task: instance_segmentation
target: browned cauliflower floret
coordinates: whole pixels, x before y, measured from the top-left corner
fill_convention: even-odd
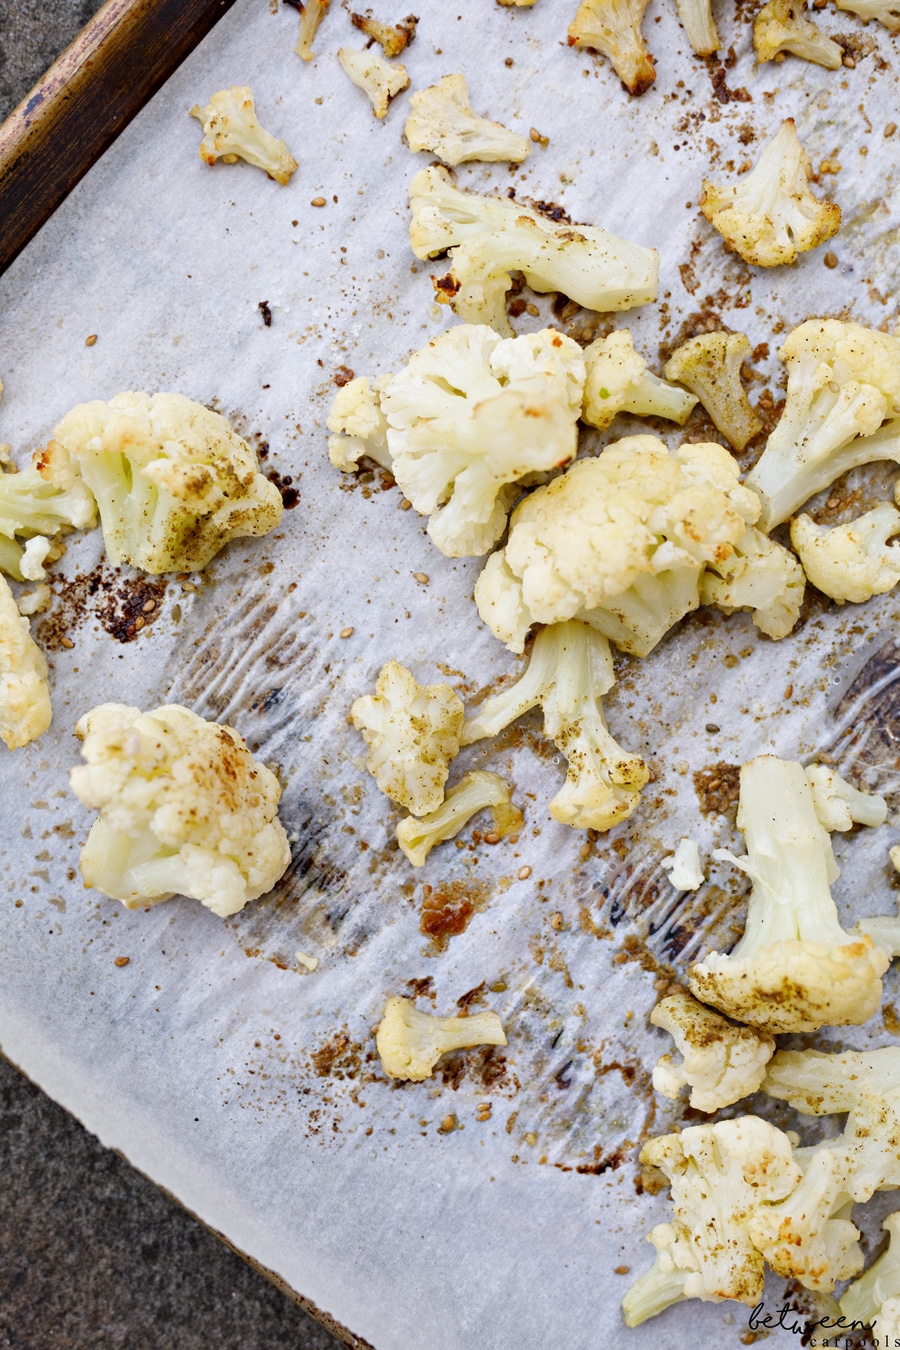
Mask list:
[[[253,95],[248,87],[234,86],[215,93],[205,108],[195,105],[189,112],[202,123],[204,134],[199,153],[200,158],[212,166],[220,158],[226,163],[234,163],[239,159],[261,168],[272,178],[283,185],[287,184],[298,166],[285,143],[264,130],[256,118]]]
[[[353,83],[366,94],[372,105],[374,117],[384,119],[393,98],[410,84],[409,77],[404,65],[387,61],[374,49],[362,50],[342,46],[338,51],[337,58],[342,68]]]
[[[444,163],[452,166],[471,161],[522,163],[529,153],[530,144],[527,138],[510,131],[499,123],[478,115],[470,108],[468,89],[464,75],[450,74],[441,78],[437,84],[415,92],[410,98],[410,111],[405,127],[405,135],[411,151],[430,151]]]
[[[399,23],[392,25],[382,22],[367,14],[351,13],[350,17],[354,26],[380,45],[386,57],[392,58],[397,56],[414,40],[418,18],[412,14]]]
[[[679,1064],[668,1053],[658,1061],[653,1072],[653,1087],[666,1096],[676,1100],[684,1086],[690,1086],[690,1104],[694,1109],[710,1113],[736,1102],[758,1090],[766,1074],[766,1067],[775,1050],[775,1040],[758,1029],[734,1023],[695,1000],[684,990],[663,999],[652,1011],[649,1021],[670,1033],[682,1058]]]
[[[300,21],[298,42],[295,51],[305,61],[311,61],[315,54],[312,49],[312,43],[319,27],[329,7],[330,0],[306,0],[300,6]]]
[[[643,94],[655,80],[655,68],[645,43],[640,25],[649,0],[581,0],[577,13],[568,30],[568,45],[583,48],[590,48],[607,57],[627,91],[634,95]]]
[[[696,395],[719,431],[736,451],[741,451],[761,428],[762,424],[750,404],[741,380],[741,368],[751,351],[750,341],[744,334],[713,331],[690,338],[673,351],[664,368],[665,379],[679,382]]]
[[[396,827],[396,837],[402,851],[414,867],[423,866],[431,849],[458,834],[473,816],[483,809],[509,807],[511,796],[510,788],[496,773],[477,770],[468,773],[448,791],[444,800],[436,809],[420,818],[410,815]]]
[[[0,574],[0,738],[11,750],[24,746],[42,734],[51,723],[51,705],[48,681],[48,666],[43,654],[30,636],[28,619],[21,615],[5,579]]]
[[[769,0],[758,13],[754,21],[753,40],[759,64],[767,63],[780,53],[789,53],[816,64],[835,70],[841,67],[843,59],[843,49],[828,37],[807,17],[805,0]]]
[[[428,1078],[442,1055],[451,1051],[482,1045],[506,1045],[507,1041],[498,1015],[493,1010],[462,1017],[438,1017],[419,1011],[410,1000],[394,996],[388,999],[376,1035],[376,1045],[384,1071],[391,1077],[411,1081],[422,1081]]]

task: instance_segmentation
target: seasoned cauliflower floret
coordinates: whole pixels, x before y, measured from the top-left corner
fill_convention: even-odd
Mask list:
[[[166,705],[147,713],[121,704],[103,704],[83,716],[76,725],[86,763],[71,770],[71,787],[83,803],[100,811],[81,853],[80,866],[84,883],[132,908],[156,904],[180,894],[197,900],[223,918],[229,916],[272,888],[291,861],[287,837],[276,813],[282,791],[274,774],[252,756],[241,736],[233,728],[206,721],[182,705]]]
[[[708,55],[718,50],[721,45],[712,12],[711,0],[676,0],[679,18],[684,27],[693,50],[702,55]]]
[[[879,460],[900,460],[900,337],[833,319],[805,321],[790,333],[780,353],[789,370],[784,412],[745,483],[760,496],[764,507],[759,526],[767,532],[794,514],[799,506],[850,469]]]
[[[810,62],[835,70],[842,66],[843,51],[839,44],[830,39],[807,17],[805,0],[769,0],[756,15],[753,28],[753,41],[759,63],[764,64],[780,53],[790,53]]]
[[[803,571],[793,554],[778,542],[769,538],[754,526],[748,526],[746,532],[736,544],[733,555],[722,564],[710,563],[704,573],[700,585],[701,603],[721,608],[727,615],[739,610],[751,610],[753,623],[761,632],[774,639],[781,639],[791,632],[799,617],[805,593],[805,583]]]
[[[725,850],[716,850],[713,856],[733,862],[753,880],[744,935],[729,955],[713,952],[689,970],[692,994],[733,1018],[775,1032],[809,1032],[824,1026],[859,1025],[873,1015],[881,1000],[881,976],[889,963],[888,955],[867,938],[845,933],[840,924],[829,887],[838,874],[829,836],[817,817],[810,785],[802,765],[762,754],[742,766],[737,822],[747,844],[747,856],[739,859]]]
[[[680,840],[673,854],[662,859],[661,865],[668,873],[671,884],[679,891],[695,891],[702,885],[705,879],[701,864],[699,846],[696,841],[686,837]]]
[[[400,848],[412,865],[418,867],[423,866],[432,848],[458,834],[473,816],[483,809],[508,807],[512,795],[507,784],[496,774],[485,771],[471,771],[448,791],[445,799],[437,808],[421,818],[409,816],[396,827],[396,835]]]
[[[628,242],[596,227],[558,223],[506,197],[484,196],[456,188],[448,169],[432,165],[416,174],[410,186],[410,245],[416,258],[427,260],[449,251],[450,273],[434,281],[437,301],[450,304],[464,322],[488,323],[504,336],[511,333],[505,306],[506,295],[512,284],[511,271],[520,270],[531,288],[537,292],[559,291],[583,306],[603,312],[633,308],[656,298],[659,259],[656,251]]]
[[[203,110],[196,104],[189,113],[201,122],[204,134],[199,153],[201,159],[213,166],[220,157],[225,163],[234,163],[241,159],[264,170],[273,179],[283,185],[287,184],[298,166],[284,141],[277,139],[262,128],[256,117],[253,95],[249,87],[233,87],[216,92]]]
[[[884,798],[878,795],[861,792],[839,775],[836,770],[823,764],[816,764],[807,767],[805,772],[812,794],[815,812],[821,824],[829,833],[849,831],[855,823],[876,827],[884,823],[887,817],[887,804]]]
[[[351,707],[351,719],[370,747],[366,765],[382,792],[419,817],[440,807],[450,762],[458,752],[464,717],[463,703],[448,684],[419,685],[409,670],[392,660],[382,668],[377,680],[374,694],[358,698]]]
[[[374,117],[384,119],[393,98],[410,84],[406,68],[403,64],[387,62],[375,49],[359,50],[343,46],[337,53],[337,59],[350,80],[367,95],[372,105]]]
[[[895,1336],[900,1336],[900,1210],[887,1216],[882,1226],[889,1236],[889,1246],[862,1276],[846,1289],[840,1300],[841,1313],[848,1322],[856,1322],[872,1326],[879,1345],[890,1345]]]
[[[438,84],[412,94],[409,101],[411,109],[405,127],[405,135],[411,151],[429,151],[447,165],[454,166],[471,161],[522,163],[529,153],[530,145],[528,138],[509,131],[501,124],[475,114],[469,104],[468,86],[462,74],[450,74],[441,78]]]
[[[683,1061],[676,1063],[669,1054],[663,1056],[653,1070],[653,1087],[668,1098],[677,1099],[683,1087],[690,1085],[690,1107],[709,1113],[726,1107],[757,1091],[766,1075],[766,1067],[775,1051],[774,1039],[755,1028],[734,1023],[696,1001],[685,990],[662,999],[651,1012],[650,1022],[671,1034]]]
[[[699,582],[706,563],[727,560],[760,508],[755,496],[740,485],[738,465],[723,447],[713,444],[688,444],[671,455],[662,441],[647,435],[615,441],[597,458],[580,460],[554,481],[530,494],[513,512],[506,548],[491,556],[474,589],[482,621],[513,651],[522,652],[529,627],[536,622],[552,624],[579,617],[631,654],[646,656],[676,622],[699,605]]]
[[[330,0],[306,0],[300,7],[300,18],[298,42],[295,51],[305,61],[311,61],[315,55],[311,45],[330,4]]]
[[[0,570],[19,580],[42,580],[45,575],[43,563],[56,554],[52,540],[63,530],[92,528],[97,522],[93,496],[82,480],[73,472],[66,455],[51,443],[50,447],[36,451],[30,467],[20,472],[0,467]]]
[[[568,463],[577,452],[577,419],[580,411],[585,372],[580,346],[551,328],[505,340],[487,325],[459,325],[438,335],[382,387],[379,404],[388,424],[387,437],[395,479],[416,510],[431,517],[427,533],[443,554],[452,557],[485,554],[505,530],[507,514],[518,492],[512,485],[535,471],[546,471]]]
[[[752,265],[768,267],[794,262],[799,253],[811,250],[837,233],[841,223],[841,207],[834,203],[820,201],[810,192],[808,176],[812,164],[797,136],[793,120],[787,118],[776,136],[763,150],[754,168],[732,185],[721,187],[706,179],[703,183],[702,212],[731,248]]]
[[[698,398],[716,427],[734,449],[739,453],[763,426],[750,404],[741,380],[741,368],[751,351],[749,339],[742,334],[717,331],[699,335],[688,340],[673,351],[664,368],[666,379],[683,384]]]
[[[429,1077],[441,1056],[451,1051],[482,1045],[506,1046],[507,1042],[499,1016],[493,1010],[462,1017],[438,1017],[419,1011],[409,999],[393,996],[388,999],[376,1035],[376,1045],[384,1071],[391,1077],[411,1081],[423,1081]]]
[[[590,48],[607,57],[626,90],[633,95],[642,95],[656,79],[653,59],[648,52],[640,26],[649,0],[581,0],[575,17],[568,29],[568,45],[583,48]]]
[[[367,36],[379,43],[385,56],[390,58],[398,56],[414,39],[418,20],[414,14],[399,23],[392,25],[378,21],[369,14],[350,13],[352,24]]]
[[[623,328],[595,341],[584,350],[586,377],[581,420],[601,430],[609,426],[618,412],[659,416],[683,425],[697,402],[697,397],[667,383],[648,370],[646,362],[635,351],[629,330]]]
[[[569,762],[566,784],[549,805],[552,818],[576,828],[609,829],[634,811],[650,773],[641,758],[621,749],[608,730],[601,697],[613,687],[615,677],[608,643],[602,635],[583,623],[573,621],[547,626],[536,635],[527,671],[515,684],[485,702],[475,718],[465,723],[460,742],[465,745],[496,734],[538,704],[543,710],[545,735],[556,743]]]
[[[51,705],[48,681],[48,666],[43,654],[30,635],[28,619],[21,615],[6,580],[0,574],[0,737],[10,750],[22,747],[37,738],[49,727],[51,720]]]
[[[858,603],[893,589],[900,580],[900,543],[889,545],[887,541],[900,533],[900,512],[891,504],[886,502],[847,523],[830,528],[818,525],[805,513],[791,521],[791,541],[799,556],[808,579],[824,594],[841,604],[848,601]]]
[[[328,440],[329,459],[334,466],[346,472],[354,472],[359,466],[358,461],[364,454],[389,471],[393,466],[387,442],[387,422],[381,409],[380,396],[392,376],[380,376],[372,385],[367,377],[355,377],[337,391],[326,421],[327,429],[334,434]]]
[[[900,31],[900,5],[897,0],[836,0],[837,8],[841,10],[852,12],[864,20],[875,19],[893,33]]]
[[[255,453],[221,415],[177,393],[127,393],[117,395],[107,403],[97,400],[76,406],[53,431],[57,443],[48,447],[54,456],[68,455],[97,500],[107,555],[114,564],[128,563],[148,573],[201,570],[231,538],[264,535],[277,525],[283,512],[279,490],[259,472]]]
[[[678,1133],[650,1139],[641,1150],[641,1163],[661,1169],[671,1182],[673,1221],[657,1225],[647,1237],[658,1253],[653,1267],[631,1286],[622,1302],[626,1324],[632,1328],[683,1299],[697,1298],[705,1301],[738,1300],[752,1307],[763,1297],[764,1259],[750,1238],[749,1226],[755,1214],[792,1193],[801,1176],[787,1136],[768,1122],[753,1115],[687,1128]]]

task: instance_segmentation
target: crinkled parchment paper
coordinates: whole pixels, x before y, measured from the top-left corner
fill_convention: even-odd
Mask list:
[[[174,389],[225,411],[300,493],[273,537],[230,546],[193,589],[171,578],[153,587],[100,563],[99,535],[72,539],[55,583],[54,612],[33,625],[53,664],[54,726],[39,742],[0,760],[4,809],[0,1037],[3,1051],[93,1130],[235,1244],[381,1350],[544,1350],[548,1347],[738,1345],[747,1328],[743,1306],[685,1304],[626,1334],[617,1303],[653,1254],[642,1238],[667,1205],[637,1188],[636,1145],[683,1117],[648,1088],[648,1073],[666,1039],[645,1024],[661,979],[741,929],[744,882],[718,862],[698,895],[677,899],[659,864],[684,832],[711,847],[739,845],[730,816],[701,809],[693,779],[767,750],[792,758],[824,750],[898,807],[897,598],[837,609],[811,599],[797,634],[777,644],[759,637],[746,615],[695,614],[642,663],[623,659],[607,711],[614,734],[652,761],[656,777],[632,821],[592,844],[547,816],[562,764],[532,718],[497,745],[463,751],[456,768],[485,764],[510,778],[527,822],[518,842],[445,844],[415,873],[390,845],[397,814],[368,778],[347,708],[389,657],[472,696],[519,666],[479,623],[470,595],[480,562],[444,560],[380,475],[353,483],[326,462],[324,421],[339,366],[372,375],[394,368],[452,317],[433,305],[428,265],[415,264],[407,245],[407,181],[427,160],[404,147],[402,95],[382,125],[336,65],[336,47],[361,41],[337,4],[321,29],[311,66],[295,57],[296,12],[239,2],[74,193],[3,279],[0,435],[22,461],[74,403],[126,389]],[[606,64],[564,46],[571,5],[538,0],[534,10],[424,0],[408,66],[414,87],[462,70],[476,110],[550,138],[523,166],[461,169],[459,182],[561,204],[570,215],[661,249],[660,303],[622,318],[648,357],[706,316],[772,345],[750,393],[778,392],[777,333],[820,313],[894,326],[898,243],[894,147],[882,132],[897,113],[896,42],[847,15],[816,13],[825,29],[855,35],[857,66],[832,73],[793,59],[756,69],[747,17],[719,19],[738,61],[713,69],[691,54],[672,12],[654,0],[644,23],[660,74],[643,100],[629,100]],[[238,728],[287,782],[281,815],[296,839],[290,871],[272,894],[225,923],[187,900],[134,914],[82,886],[74,868],[91,819],[67,790],[77,716],[104,699],[150,706],[175,699]],[[817,250],[790,269],[752,271],[725,250],[696,208],[702,176],[729,177],[790,114],[814,160],[841,162],[822,182],[845,208],[832,270]],[[379,1071],[371,1034],[387,994],[420,991],[419,1005],[447,1012],[481,984],[508,1031],[508,1050],[457,1054],[426,1084],[391,1085]],[[189,106],[228,84],[250,84],[263,125],[287,139],[301,166],[286,189],[247,166],[202,165]],[[842,875],[834,890],[843,914],[893,910],[888,827],[835,839]],[[433,902],[473,908],[468,926],[439,952],[419,928],[427,886]],[[858,1047],[891,1039],[879,1016],[837,1040]],[[863,500],[888,494],[892,473],[858,474]],[[596,316],[565,313],[556,323],[579,332]],[[298,950],[319,959],[311,974],[296,960]],[[784,1302],[783,1282],[773,1281],[766,1299]]]

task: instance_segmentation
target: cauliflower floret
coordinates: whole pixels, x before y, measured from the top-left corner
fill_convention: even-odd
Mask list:
[[[466,80],[462,74],[450,74],[441,78],[438,84],[416,92],[410,98],[411,111],[406,121],[405,136],[412,151],[429,151],[446,164],[452,166],[471,161],[522,163],[531,149],[528,139],[510,131],[501,124],[476,115],[470,107]]]
[[[581,420],[601,430],[609,426],[618,412],[659,416],[683,425],[698,400],[695,396],[667,383],[649,371],[646,362],[635,352],[630,331],[623,329],[596,340],[584,350],[586,377]]]
[[[643,94],[655,80],[655,69],[640,27],[649,0],[581,0],[576,16],[568,29],[568,45],[580,48],[590,48],[607,57],[626,90],[636,96]]]
[[[721,564],[710,563],[703,575],[700,586],[701,603],[721,608],[727,614],[744,609],[752,611],[754,625],[767,636],[777,640],[791,632],[799,617],[805,593],[805,581],[803,571],[793,554],[783,546],[765,535],[754,526],[749,526],[737,544],[732,557]]]
[[[720,187],[707,179],[703,181],[702,212],[731,248],[751,264],[767,268],[794,262],[799,253],[811,250],[837,233],[841,223],[841,207],[835,203],[819,201],[810,191],[808,177],[812,164],[797,136],[793,120],[787,118],[773,140],[765,147],[752,171],[740,177],[734,185]]]
[[[375,49],[361,50],[342,46],[337,53],[337,59],[350,80],[367,95],[372,105],[374,116],[379,119],[384,119],[393,98],[410,84],[406,67],[399,63],[388,62]]]
[[[733,862],[753,880],[744,935],[729,956],[714,952],[690,969],[690,988],[695,996],[733,1018],[774,1032],[811,1032],[823,1026],[857,1025],[867,1020],[879,1007],[882,987],[880,978],[889,963],[888,956],[868,939],[843,932],[829,888],[838,874],[829,836],[816,815],[812,792],[802,765],[762,754],[742,766],[737,823],[745,838],[748,855],[740,860],[725,850],[716,850],[713,856]]]
[[[680,840],[673,854],[662,859],[661,865],[668,873],[671,884],[679,891],[695,891],[702,885],[705,879],[701,865],[699,846],[696,841],[686,837]]]
[[[844,1318],[854,1323],[867,1324],[872,1327],[879,1345],[891,1345],[894,1335],[900,1335],[900,1247],[900,1211],[888,1215],[882,1226],[889,1236],[889,1246],[860,1278],[847,1288],[840,1300],[840,1308]]]
[[[298,166],[285,144],[263,129],[256,117],[253,95],[249,87],[232,86],[214,94],[205,108],[195,105],[189,113],[201,122],[204,134],[199,151],[200,158],[212,166],[220,158],[226,163],[234,163],[241,159],[264,170],[273,179],[283,185],[287,184]]]
[[[754,1215],[751,1225],[752,1238],[776,1273],[799,1280],[805,1287],[829,1292],[837,1281],[857,1274],[864,1264],[856,1228],[849,1218],[851,1205],[869,1200],[876,1190],[900,1186],[900,1049],[891,1048],[872,1051],[829,1054],[816,1051],[779,1051],[770,1063],[763,1088],[770,1095],[786,1101],[800,1113],[815,1115],[849,1112],[843,1133],[816,1146],[796,1149],[795,1158],[805,1173],[801,1184],[789,1198]]]
[[[431,517],[427,532],[440,551],[450,557],[485,554],[505,530],[507,514],[517,494],[512,485],[533,472],[557,468],[573,459],[577,450],[577,419],[580,411],[585,371],[580,346],[551,328],[505,340],[487,325],[459,325],[438,335],[386,384],[380,395],[381,410],[388,422],[387,438],[395,479],[416,510]]]
[[[814,808],[821,824],[829,833],[849,831],[855,823],[876,827],[884,823],[887,817],[887,804],[884,798],[878,795],[861,792],[839,775],[836,770],[823,764],[807,766],[805,773],[812,793]]]
[[[556,743],[570,764],[565,785],[549,805],[552,818],[576,828],[609,829],[634,811],[650,773],[642,760],[619,746],[608,731],[601,698],[614,684],[613,664],[607,640],[585,624],[573,621],[549,626],[537,633],[526,673],[514,685],[485,702],[476,717],[464,725],[460,743],[465,745],[496,734],[538,704],[543,710],[545,735]]]
[[[650,1139],[639,1155],[643,1164],[660,1168],[671,1182],[674,1222],[657,1225],[647,1237],[658,1253],[653,1267],[632,1285],[622,1302],[626,1325],[633,1327],[682,1299],[697,1298],[708,1302],[734,1298],[752,1307],[763,1297],[764,1259],[751,1241],[748,1229],[755,1213],[790,1194],[800,1179],[800,1169],[793,1160],[789,1137],[767,1122],[753,1115],[687,1128],[678,1133]]]
[[[243,739],[233,728],[207,721],[181,705],[165,705],[143,715],[138,708],[104,703],[83,716],[76,725],[86,763],[71,770],[71,787],[83,803],[100,811],[80,856],[83,882],[133,909],[158,903],[180,894],[197,900],[223,918],[271,889],[290,863],[289,841],[276,813],[282,791],[274,774],[251,755]]]
[[[395,996],[388,999],[376,1035],[376,1045],[384,1071],[393,1078],[419,1082],[428,1078],[442,1055],[451,1051],[482,1045],[505,1046],[507,1042],[499,1016],[493,1010],[462,1017],[438,1017],[419,1011],[410,1000]]]
[[[370,747],[366,765],[382,792],[418,816],[426,815],[441,804],[450,762],[458,752],[464,717],[463,703],[448,684],[419,685],[410,671],[391,660],[380,670],[374,693],[357,699],[351,707],[351,719]]]
[[[900,514],[894,506],[885,502],[848,523],[830,528],[818,525],[805,513],[791,521],[791,541],[799,556],[808,579],[824,594],[841,604],[848,601],[860,603],[894,588],[900,580],[900,543],[889,546],[887,541],[900,533]]]
[[[45,583],[35,587],[33,590],[20,593],[16,600],[17,605],[20,615],[29,616],[44,612],[49,609],[52,602],[52,594],[49,586]]]
[[[114,564],[128,563],[148,573],[201,570],[231,538],[265,535],[279,523],[283,505],[277,488],[258,471],[256,454],[221,415],[179,394],[126,392],[105,403],[99,400],[76,406],[55,429],[51,454],[70,456],[97,501],[107,554]]]
[[[300,7],[300,21],[298,42],[295,51],[305,61],[311,61],[315,55],[311,45],[330,4],[330,0],[306,0]]]
[[[848,470],[878,460],[900,461],[900,338],[835,319],[808,320],[790,333],[780,353],[789,370],[784,412],[745,483],[762,498],[763,512],[759,525],[767,532],[796,512],[797,508]]]
[[[488,323],[503,335],[511,335],[504,302],[512,283],[511,272],[518,269],[535,292],[559,291],[585,307],[605,312],[635,307],[656,299],[659,260],[656,251],[625,241],[599,228],[554,222],[506,197],[485,196],[457,189],[447,168],[432,165],[416,174],[410,186],[410,245],[415,256],[425,261],[450,250],[451,272],[434,282],[437,300],[450,304],[463,321]]]
[[[900,32],[900,7],[897,0],[836,0],[837,8],[841,10],[852,12],[865,20],[875,19],[885,26],[892,33]]]
[[[28,619],[21,615],[7,583],[0,574],[0,737],[10,750],[22,747],[37,738],[49,727],[51,720],[51,705],[48,681],[48,666],[43,654],[30,635]]]
[[[372,386],[367,376],[354,378],[338,390],[332,403],[326,422],[327,429],[334,434],[328,440],[329,459],[335,467],[346,472],[354,472],[359,466],[358,461],[364,454],[387,470],[392,470],[392,460],[387,441],[387,422],[381,409],[381,395],[392,376],[380,376]]]
[[[696,336],[683,343],[672,353],[664,368],[665,379],[680,382],[697,396],[716,427],[736,452],[742,451],[751,438],[761,429],[762,424],[750,404],[741,381],[741,368],[751,349],[749,339],[742,334],[717,331]]]
[[[713,444],[689,444],[670,455],[663,442],[652,436],[635,436],[614,442],[597,458],[580,460],[554,481],[530,494],[513,512],[507,546],[490,558],[474,589],[479,614],[490,630],[513,650],[521,653],[529,627],[536,622],[552,624],[579,617],[631,654],[646,656],[676,622],[699,605],[699,582],[706,563],[726,560],[760,509],[756,497],[740,485],[738,465],[723,447]]]
[[[0,569],[18,580],[42,580],[45,574],[43,564],[54,552],[51,540],[63,530],[92,528],[96,523],[95,501],[87,487],[72,471],[66,456],[51,443],[49,448],[36,451],[30,467],[20,472],[0,469]]]
[[[823,33],[806,15],[805,0],[769,0],[755,17],[753,29],[753,41],[759,63],[764,64],[780,53],[790,53],[810,62],[835,70],[841,67],[843,59],[843,49]]]
[[[664,1055],[653,1069],[653,1087],[669,1099],[677,1099],[684,1085],[690,1085],[690,1105],[694,1109],[710,1113],[732,1104],[757,1091],[766,1075],[766,1067],[775,1051],[775,1040],[757,1029],[734,1023],[696,1001],[684,990],[663,999],[651,1012],[650,1022],[671,1034],[683,1062],[675,1063],[670,1054]]]
[[[386,57],[396,57],[412,42],[416,34],[417,17],[411,14],[403,21],[395,25],[383,23],[372,17],[370,13],[365,14],[351,13],[350,17],[354,26],[380,45]]]
[[[409,816],[397,826],[396,835],[400,848],[414,867],[423,866],[432,848],[456,835],[476,813],[488,807],[495,808],[507,806],[512,798],[509,787],[498,775],[484,771],[471,771],[448,791],[445,799],[438,808],[421,818]]]
[[[718,50],[721,44],[711,10],[711,0],[676,0],[679,17],[694,51],[702,55],[708,55]]]

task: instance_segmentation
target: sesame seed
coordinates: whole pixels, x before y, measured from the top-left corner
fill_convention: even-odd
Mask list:
[[[97,334],[90,334],[85,340],[85,346],[92,347],[97,341]]]
[[[484,835],[484,842],[491,845],[494,845],[500,842],[500,835],[495,831],[490,831]]]
[[[518,876],[518,880],[527,880],[532,874],[532,867],[525,865],[519,869]]]
[[[114,965],[121,968],[129,964],[130,957],[125,956],[120,956],[114,959]]]
[[[836,254],[832,251],[829,250],[823,257],[823,262],[826,267],[830,269],[835,269],[838,265],[838,260]]]
[[[69,650],[74,648],[74,643],[69,637],[65,636],[61,640],[61,644],[65,649]]]
[[[326,197],[318,196],[311,200],[310,204],[314,207],[320,208],[326,206]]]
[[[341,639],[346,639],[352,636],[355,630],[353,626],[348,626],[341,630],[339,635]]]
[[[414,578],[419,584],[426,585],[429,581],[429,576],[423,572],[416,572],[412,574]]]
[[[148,614],[154,610],[156,606],[156,601],[152,598],[145,601],[142,606],[142,611],[147,614]]]

